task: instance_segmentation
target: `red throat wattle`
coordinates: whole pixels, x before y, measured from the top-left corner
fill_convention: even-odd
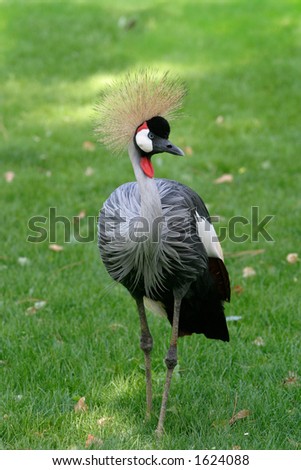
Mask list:
[[[150,158],[144,156],[140,158],[140,165],[145,175],[149,177],[149,178],[153,178],[154,176],[154,169],[152,164]]]

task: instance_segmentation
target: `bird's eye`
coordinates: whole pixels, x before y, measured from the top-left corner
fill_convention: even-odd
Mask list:
[[[148,138],[152,140],[154,139],[154,134],[151,132],[148,133]]]

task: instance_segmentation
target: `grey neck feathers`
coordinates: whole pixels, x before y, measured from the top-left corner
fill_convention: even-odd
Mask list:
[[[135,175],[138,185],[141,198],[141,211],[140,215],[148,220],[152,232],[157,226],[162,219],[163,215],[160,197],[155,180],[146,176],[141,168],[140,163],[140,155],[133,142],[130,142],[128,150],[129,154],[132,164]],[[157,222],[154,225],[154,221]]]

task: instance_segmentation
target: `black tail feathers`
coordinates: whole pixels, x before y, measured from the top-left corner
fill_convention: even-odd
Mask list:
[[[213,339],[218,339],[224,341],[229,341],[229,333],[224,312],[223,301],[219,294],[219,290],[214,279],[208,271],[208,277],[203,277],[191,284],[190,288],[184,298],[182,298],[179,325],[179,336],[191,335],[192,333],[203,334],[208,338]],[[166,309],[168,318],[171,324],[173,319],[173,295],[168,298],[162,299]]]

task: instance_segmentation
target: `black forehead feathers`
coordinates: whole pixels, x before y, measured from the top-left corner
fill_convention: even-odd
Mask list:
[[[148,126],[149,130],[156,135],[165,139],[169,138],[170,130],[170,126],[167,120],[160,116],[156,116],[146,121]]]

